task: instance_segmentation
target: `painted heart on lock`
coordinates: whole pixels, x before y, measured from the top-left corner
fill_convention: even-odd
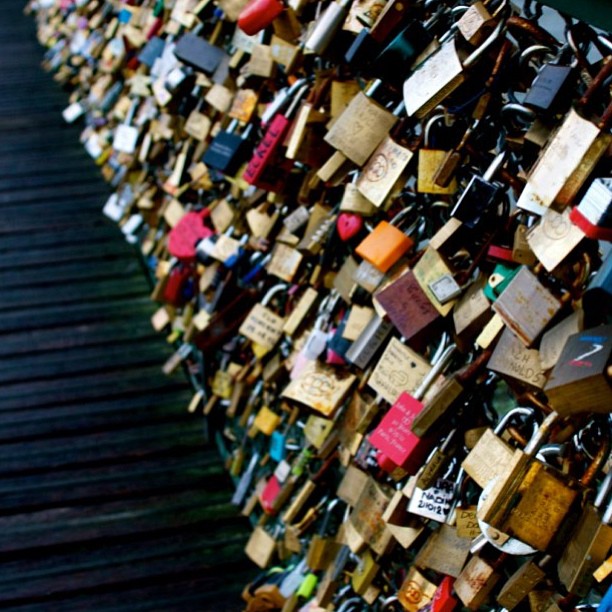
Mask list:
[[[336,224],[337,230],[340,237],[345,242],[350,240],[360,233],[364,224],[363,218],[356,213],[344,212],[338,216]]]

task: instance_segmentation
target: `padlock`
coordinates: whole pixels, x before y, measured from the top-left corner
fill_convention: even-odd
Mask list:
[[[381,221],[356,248],[355,252],[366,261],[384,273],[415,245],[410,235],[418,231],[421,224],[419,220],[414,221],[404,233],[394,225],[400,223],[404,217],[410,220],[409,214],[413,211],[407,210],[399,213],[389,222]]]
[[[137,127],[132,124],[135,114],[140,104],[140,99],[134,99],[131,103],[129,110],[123,123],[119,124],[116,129],[113,140],[113,149],[122,153],[131,154],[135,152],[137,143],[140,133]]]
[[[248,35],[253,36],[268,26],[281,14],[284,9],[283,3],[278,0],[250,0],[250,2],[243,8],[237,21],[238,27]]]
[[[498,39],[503,31],[504,23],[501,19],[495,29],[480,46],[464,59],[460,57],[454,37],[450,38],[440,46],[439,50],[427,58],[404,83],[403,88],[404,100],[408,116],[424,117],[434,108],[454,91],[465,81],[466,75],[465,71],[474,66]]]
[[[385,320],[375,313],[366,326],[360,335],[353,343],[346,353],[346,358],[358,368],[365,370],[378,351],[383,345],[393,330],[393,326],[391,322]]]
[[[411,567],[408,571],[405,578],[398,591],[398,598],[404,609],[410,612],[415,612],[429,605],[437,590],[437,586],[429,580],[415,568]]]
[[[482,177],[474,175],[458,200],[451,212],[451,216],[459,220],[467,227],[471,229],[477,228],[486,222],[488,217],[497,212],[496,208],[499,203],[502,192],[501,186],[492,181],[494,176],[502,166],[506,156],[502,151],[495,157]]]
[[[306,562],[309,568],[313,571],[318,571],[325,570],[329,567],[340,550],[341,544],[336,541],[333,537],[329,535],[330,527],[330,522],[336,509],[342,509],[342,502],[337,498],[330,501],[326,508],[321,525],[317,534],[313,535],[310,542],[306,558]]]
[[[239,134],[234,133],[238,126],[238,120],[233,120],[226,130],[221,131],[213,138],[205,152],[202,160],[208,167],[213,168],[225,174],[234,175],[245,161],[249,153],[250,146],[249,140],[252,125],[248,126]]]
[[[277,539],[280,534],[280,529],[271,534],[262,527],[258,525],[253,531],[246,545],[245,550],[246,555],[257,565],[262,569],[268,567],[271,563],[276,552],[276,545]]]
[[[457,22],[457,28],[466,41],[475,46],[481,44],[495,26],[495,21],[493,17],[482,2],[478,1],[470,5]]]
[[[501,574],[500,569],[508,556],[503,552],[497,559],[487,558],[481,553],[471,557],[454,583],[454,590],[456,594],[465,607],[471,610],[478,610],[487,600],[489,596],[501,578]]]
[[[563,52],[565,48],[561,48],[552,61],[544,63],[539,69],[537,74],[525,96],[523,103],[527,106],[541,112],[555,113],[568,104],[571,97],[570,93],[576,84],[576,72],[577,60],[572,61],[571,65],[566,65]]]
[[[609,413],[612,409],[612,389],[609,364],[612,358],[612,325],[606,325],[589,329],[570,336],[567,340],[544,388],[549,401],[555,410],[563,416],[585,411]]]
[[[533,420],[536,412],[530,408],[519,407],[511,410],[503,416],[493,430],[487,429],[478,441],[476,445],[462,462],[462,467],[471,478],[483,489],[493,480],[503,473],[513,454],[513,448],[501,439],[501,435],[511,422],[518,417],[526,417]],[[532,422],[537,426],[535,420]]]
[[[499,604],[509,611],[513,610],[539,583],[543,581],[546,575],[545,566],[551,562],[552,556],[546,555],[537,561],[531,560],[524,563],[520,567],[506,582],[501,589],[496,599]]]
[[[424,130],[424,136],[423,147],[419,149],[418,158],[417,190],[421,193],[440,194],[452,195],[457,191],[458,185],[456,179],[451,178],[443,187],[436,180],[440,167],[447,159],[449,152],[441,149],[431,149],[431,132],[433,125],[445,119],[445,114],[437,114],[429,119]]]
[[[224,51],[220,48],[215,46],[203,38],[192,32],[186,32],[177,42],[173,50],[174,55],[182,62],[208,75],[213,75],[222,62],[225,55]]]
[[[360,166],[364,164],[387,135],[396,122],[398,118],[371,98],[379,89],[381,81],[376,79],[363,91],[354,96],[343,112],[336,120],[325,136],[325,141],[350,160]]]
[[[287,285],[283,283],[279,283],[271,288],[265,295],[261,302],[253,307],[245,319],[240,326],[239,332],[253,342],[253,350],[257,357],[261,358],[272,349],[281,338],[285,319],[271,310],[268,305],[275,295],[281,293],[286,289]]]
[[[413,271],[408,271],[376,293],[375,298],[393,324],[408,342],[418,341],[422,337],[431,333],[433,328],[439,319],[439,314],[419,284]]]
[[[273,191],[278,190],[280,181],[284,181],[284,176],[279,175],[280,167],[274,167],[278,153],[290,125],[293,113],[297,111],[301,99],[308,89],[308,85],[301,85],[284,114],[277,113],[271,121],[261,142],[256,148],[250,161],[243,175],[244,180],[253,185]]]
[[[411,394],[404,392],[398,398],[369,437],[370,443],[378,450],[377,461],[383,470],[391,472],[399,466],[408,474],[415,474],[428,454],[433,441],[423,438],[419,438],[409,429],[415,417],[423,408],[421,401],[428,388],[442,372],[449,362],[456,348],[454,345],[449,345],[433,364],[432,368],[416,390]]]
[[[491,538],[495,536],[494,530],[517,538],[526,544],[542,551],[546,550],[569,513],[581,489],[581,484],[564,478],[561,472],[533,458],[546,439],[560,415],[553,411],[546,418],[524,451],[516,450],[503,475],[494,480],[485,491],[487,500],[479,505],[478,518],[492,526],[487,530]],[[594,475],[591,469],[589,478]]]
[[[523,266],[516,273],[492,306],[494,311],[502,318],[504,322],[527,346],[531,346],[560,309],[561,303],[548,289],[541,284],[533,273]]]
[[[586,596],[593,581],[593,572],[606,558],[612,545],[612,506],[610,502],[610,490],[612,486],[612,472],[609,472],[603,480],[594,503],[586,503],[571,534],[565,543],[564,550],[557,564],[559,578],[561,582],[570,593],[582,597]]]

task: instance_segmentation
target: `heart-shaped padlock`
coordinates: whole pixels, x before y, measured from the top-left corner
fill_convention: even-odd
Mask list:
[[[363,219],[359,214],[348,212],[342,212],[338,217],[336,223],[338,233],[341,239],[346,242],[355,237],[362,230],[364,223]]]
[[[192,264],[195,260],[196,250],[196,245],[199,240],[212,236],[214,232],[204,224],[204,220],[211,214],[208,208],[207,208],[197,212],[189,212],[183,216],[177,224],[173,227],[168,236],[168,249],[171,255],[183,262]]]

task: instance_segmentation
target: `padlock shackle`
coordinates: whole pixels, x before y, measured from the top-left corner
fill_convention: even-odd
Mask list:
[[[540,426],[536,434],[529,442],[524,451],[525,455],[530,456],[534,456],[550,434],[553,427],[560,418],[557,412],[554,411],[548,414]]]
[[[488,182],[492,182],[493,178],[498,171],[502,168],[505,161],[506,155],[506,151],[504,150],[497,154],[483,175],[482,179]]]
[[[282,291],[287,289],[288,285],[285,283],[280,283],[275,285],[269,289],[261,301],[261,305],[267,306],[273,297],[278,293]]]
[[[464,68],[468,68],[475,64],[489,49],[500,37],[504,33],[506,26],[505,20],[500,20],[496,27],[486,40],[474,51],[470,54],[462,64]]]
[[[529,407],[516,407],[504,415],[497,424],[493,430],[493,433],[498,436],[499,436],[513,419],[518,416],[534,417],[535,413],[534,409]]]
[[[271,121],[274,116],[288,103],[291,98],[308,80],[307,78],[302,78],[297,80],[294,84],[279,91],[275,97],[268,105],[264,111],[261,118],[261,124],[264,126]]]
[[[434,124],[441,120],[445,120],[446,116],[444,112],[434,115],[429,119],[425,125],[423,133],[423,145],[426,149],[430,148],[430,141],[431,143],[430,134],[431,130]]]
[[[140,101],[137,96],[131,103],[127,114],[123,123],[129,127],[132,123],[133,119],[137,109],[140,103]]]
[[[445,369],[455,352],[457,348],[455,344],[451,344],[446,348],[437,362],[423,379],[412,395],[416,400],[421,400],[431,385]]]
[[[533,56],[540,54],[546,54],[552,58],[556,57],[556,55],[551,47],[541,44],[535,44],[522,51],[519,57],[519,68],[522,70],[526,68],[529,62]]]
[[[297,110],[309,88],[309,84],[307,83],[300,88],[293,98],[283,116],[287,119],[291,119],[293,115]]]

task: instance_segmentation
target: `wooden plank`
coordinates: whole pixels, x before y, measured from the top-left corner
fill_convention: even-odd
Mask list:
[[[136,251],[100,212],[110,191],[79,141],[80,125],[64,125],[60,113],[68,104],[66,92],[38,67],[43,52],[35,41],[33,20],[22,16],[22,2],[0,0],[0,78],[4,86],[0,91],[0,286],[3,290],[0,311],[0,554],[0,607],[24,611],[79,610],[113,611],[184,610],[241,611],[240,590],[256,573],[242,553],[248,533],[245,519],[228,503],[233,489],[213,447],[207,444],[201,416],[185,412],[192,393],[180,371],[166,378],[160,368],[173,350],[151,327],[149,319],[157,307],[148,300],[150,289]]]

